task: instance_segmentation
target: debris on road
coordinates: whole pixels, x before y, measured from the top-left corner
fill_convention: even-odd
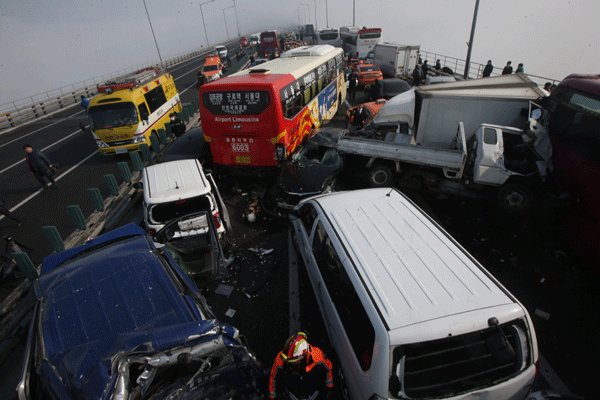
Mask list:
[[[215,294],[224,295],[222,296],[228,297],[230,296],[234,288],[232,287],[234,286],[223,284],[219,284],[215,290]]]

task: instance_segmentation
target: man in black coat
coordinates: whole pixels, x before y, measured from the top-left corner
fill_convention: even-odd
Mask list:
[[[43,178],[45,177],[53,184],[55,184],[55,181],[50,170],[53,165],[45,154],[38,150],[34,150],[32,146],[27,144],[23,146],[26,154],[26,160],[28,164],[30,170],[38,181],[42,189],[48,186]]]
[[[491,59],[490,61],[489,59],[483,71],[482,77],[490,77],[494,67],[493,67]]]

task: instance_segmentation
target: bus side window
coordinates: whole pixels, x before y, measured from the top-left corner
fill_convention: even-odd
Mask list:
[[[140,119],[143,121],[148,121],[149,117],[149,112],[147,107],[145,103],[140,103],[138,106],[139,116],[140,114]]]

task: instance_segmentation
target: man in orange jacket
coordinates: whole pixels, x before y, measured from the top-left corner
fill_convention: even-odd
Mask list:
[[[307,336],[304,332],[300,332],[288,338],[282,351],[277,354],[271,369],[269,380],[269,399],[328,399],[333,385],[332,364],[321,349],[308,343]]]

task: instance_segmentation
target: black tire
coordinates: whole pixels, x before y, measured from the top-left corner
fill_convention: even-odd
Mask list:
[[[498,206],[505,213],[514,215],[526,212],[531,206],[534,200],[534,192],[530,185],[525,182],[512,182],[514,183],[509,183],[500,188],[498,195]]]
[[[393,181],[393,173],[391,169],[387,166],[382,164],[374,164],[371,168],[369,172],[368,181],[370,187],[387,187],[391,185]]]
[[[148,146],[150,148],[154,151],[154,150],[158,151],[158,149],[152,149],[152,142],[151,138],[154,137],[156,138],[155,142],[161,143],[158,140],[158,136],[157,131],[153,130],[151,133],[150,138],[150,142]],[[160,145],[159,146],[160,148]]]

